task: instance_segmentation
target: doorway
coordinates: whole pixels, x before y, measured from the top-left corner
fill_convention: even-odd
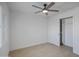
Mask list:
[[[60,19],[60,45],[63,45],[62,38],[62,19]]]
[[[73,18],[71,17],[68,17],[60,19],[60,45],[65,45],[71,47],[73,47]]]

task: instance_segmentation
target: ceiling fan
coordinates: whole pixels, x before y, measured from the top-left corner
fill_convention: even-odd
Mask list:
[[[41,12],[44,13],[46,15],[48,15],[49,10],[51,12],[59,12],[59,10],[53,10],[49,9],[56,3],[52,2],[48,5],[47,4],[43,4],[44,7],[43,8],[35,5],[32,5],[32,6],[41,10],[42,11],[38,11],[34,13],[36,14]]]

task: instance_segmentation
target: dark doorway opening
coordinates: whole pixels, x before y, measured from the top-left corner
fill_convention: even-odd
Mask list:
[[[60,45],[63,45],[62,38],[62,19],[60,19]]]

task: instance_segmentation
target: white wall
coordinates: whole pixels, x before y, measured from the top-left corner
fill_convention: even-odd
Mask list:
[[[2,20],[3,30],[3,36],[1,41],[2,45],[0,48],[0,54],[1,58],[3,56],[8,56],[9,50],[9,14],[7,4],[4,2],[0,2],[0,6],[2,7],[2,11],[0,12],[3,14],[0,15]]]
[[[11,23],[10,21],[11,27],[11,39],[10,46],[11,44],[10,49],[11,50],[15,50],[16,49],[23,48],[38,44],[47,42],[47,21],[44,16],[37,15],[35,14],[25,13],[17,11],[11,11],[10,15]]]
[[[52,16],[54,17],[49,18],[48,25],[48,40],[49,42],[54,44],[58,46],[59,46],[59,19],[58,21],[55,17],[57,16]]]
[[[61,18],[70,17],[68,16],[73,16],[73,35],[74,33],[73,38],[73,52],[77,54],[79,54],[79,25],[78,27],[79,23],[79,7],[73,9],[72,10],[61,13],[55,16],[50,18],[49,20],[48,27],[48,36],[49,42],[50,42],[58,46],[59,46],[60,39],[59,38],[59,31],[60,33],[59,28],[59,19]]]

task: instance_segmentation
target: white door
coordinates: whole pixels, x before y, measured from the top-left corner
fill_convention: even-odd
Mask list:
[[[2,26],[3,28],[2,23],[2,17],[1,6],[0,8],[0,49],[2,46]]]
[[[0,4],[0,57],[8,56],[9,48],[9,43],[8,39],[9,41],[8,34],[8,24],[7,26],[8,22],[8,16],[7,18],[8,14],[6,12],[8,11],[6,10],[8,9],[4,8],[5,4]]]
[[[65,46],[65,20],[62,20],[62,42]]]
[[[72,47],[73,47],[73,19],[71,18],[67,18],[69,19],[65,19],[65,45]]]

